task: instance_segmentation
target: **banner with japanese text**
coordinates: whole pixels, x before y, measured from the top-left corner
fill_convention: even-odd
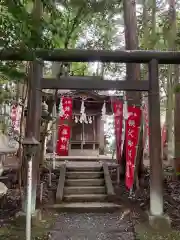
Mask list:
[[[62,156],[67,156],[68,154],[69,143],[70,137],[70,126],[64,124],[60,126],[59,125],[58,134],[58,138],[56,147],[56,151],[57,155]]]
[[[141,110],[139,107],[129,106],[128,107],[128,118],[126,122],[126,135],[125,139],[126,143],[126,186],[129,190],[130,189],[133,187],[134,181],[134,173],[135,165],[137,150],[138,143],[139,137],[140,128],[141,120]]]
[[[61,100],[60,108],[62,108],[60,110],[62,114],[61,116],[60,114],[59,121],[58,131],[57,142],[56,151],[57,155],[62,156],[67,156],[68,154],[69,145],[71,128],[70,127],[66,121],[68,121],[72,119],[73,107],[73,99],[70,97],[65,97],[63,96]]]
[[[166,124],[164,123],[161,130],[161,135],[162,147],[164,147],[166,142],[166,136],[167,138],[166,134],[167,136],[166,131]]]
[[[73,99],[70,97],[62,97],[62,107],[63,109],[62,110],[63,114],[64,115],[60,116],[60,120],[70,120],[72,117],[73,103]]]
[[[113,101],[113,105],[114,121],[115,132],[116,146],[116,158],[118,163],[120,163],[122,155],[122,136],[123,120],[123,102],[120,100],[118,99]]]
[[[20,132],[20,122],[22,110],[22,107],[18,105],[19,106],[13,105],[11,107],[11,116],[10,114],[11,122],[12,126],[14,131]]]

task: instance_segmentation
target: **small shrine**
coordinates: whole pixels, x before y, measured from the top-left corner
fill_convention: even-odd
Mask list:
[[[104,124],[107,118],[107,115],[112,113],[110,96],[100,94],[94,91],[74,91],[58,98],[57,107],[57,114],[59,117],[57,136],[57,141],[56,154],[60,156],[93,156],[104,155],[105,151],[106,144],[106,140],[104,130]],[[68,145],[65,146],[66,136],[63,136],[62,128],[64,129],[64,133],[67,133],[68,141]]]
[[[94,92],[77,92],[79,93],[74,93],[73,98],[73,113],[71,127],[71,134],[69,150],[69,154],[72,155],[103,155],[105,151],[106,141],[104,131],[104,126],[106,115],[112,112],[111,108],[110,99],[108,96],[104,96]]]

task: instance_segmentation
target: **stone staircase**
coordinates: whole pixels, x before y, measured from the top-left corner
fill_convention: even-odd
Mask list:
[[[97,162],[98,163],[92,163],[82,162],[78,164],[70,162],[72,163],[65,163],[61,165],[60,170],[59,182],[57,187],[56,196],[56,204],[46,207],[57,209],[61,211],[90,212],[108,211],[109,212],[119,209],[121,206],[109,202],[109,196],[114,195],[114,191],[111,180],[108,167],[106,164]]]
[[[63,201],[66,202],[98,202],[105,201],[107,198],[107,194],[104,176],[103,166],[96,167],[67,167],[66,169],[66,173],[64,191]]]

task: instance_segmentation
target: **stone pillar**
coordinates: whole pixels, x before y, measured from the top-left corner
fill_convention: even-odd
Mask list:
[[[152,60],[149,64],[149,129],[150,133],[149,140],[150,164],[150,214],[153,216],[162,216],[163,214],[163,173],[161,153],[161,138],[160,115],[160,104],[159,89],[158,68],[158,64],[157,60]]]

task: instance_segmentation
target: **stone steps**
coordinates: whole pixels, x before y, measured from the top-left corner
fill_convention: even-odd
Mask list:
[[[85,171],[81,172],[83,171],[76,172],[78,171],[74,172],[76,171],[69,172],[71,171],[67,171],[66,174],[66,178],[69,179],[93,179],[97,178],[95,179],[103,178],[104,173],[102,172],[104,171],[99,172],[98,170],[97,172],[91,171]]]
[[[56,204],[51,206],[52,208],[56,208],[61,211],[80,211],[85,212],[112,211],[121,207],[119,206],[108,202],[110,198],[109,197],[114,194],[111,178],[110,178],[108,166],[106,164],[98,162],[94,164],[89,164],[85,162],[81,164],[76,165],[75,163],[69,164],[71,163],[66,163],[62,166],[61,166],[59,182],[57,190],[56,199]]]
[[[65,182],[65,186],[104,186],[105,184],[105,182],[103,178],[99,179],[66,179]]]
[[[106,189],[105,186],[77,186],[69,187],[65,186],[64,191],[64,195],[73,194],[92,194],[90,193],[97,194],[104,194],[106,193]]]
[[[121,207],[123,206],[112,203],[104,202],[88,202],[80,203],[82,202],[70,203],[66,203],[64,202],[60,204],[47,205],[46,208],[53,209],[55,209],[59,211],[60,212],[73,212],[77,213],[86,212],[84,213],[91,212],[112,212],[117,211],[123,208]]]
[[[63,196],[63,201],[69,203],[80,202],[84,203],[85,202],[101,202],[106,200],[107,198],[107,193],[105,184],[104,173],[102,166],[103,165],[99,165],[89,166],[86,164],[79,166],[66,166],[65,182]]]
[[[84,202],[82,203],[87,202],[101,202],[107,200],[107,194],[67,194],[69,195],[64,195],[64,202]]]
[[[75,166],[68,166],[67,171],[68,172],[90,172],[88,171],[94,172],[98,172],[102,171],[102,167],[101,165],[91,166],[77,166],[73,165]]]

